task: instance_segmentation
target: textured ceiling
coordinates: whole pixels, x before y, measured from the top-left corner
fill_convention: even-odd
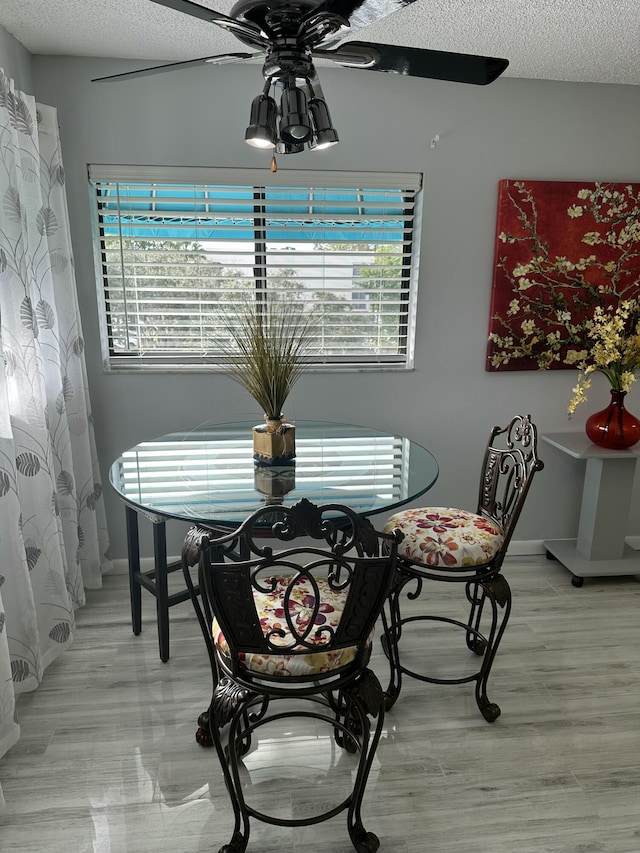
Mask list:
[[[356,34],[357,39],[424,48],[490,55],[511,60],[505,76],[514,77],[640,85],[640,0],[420,0]],[[184,60],[246,48],[233,36],[211,24],[143,0],[0,0],[0,24],[34,54],[58,54],[172,61]],[[202,4],[228,15],[234,0],[198,0]]]

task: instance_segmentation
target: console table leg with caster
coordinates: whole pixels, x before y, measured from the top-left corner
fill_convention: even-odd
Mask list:
[[[549,556],[553,556],[571,572],[573,585],[580,587],[585,577],[629,575],[640,574],[640,553],[629,546],[625,540],[637,461],[640,451],[633,448],[625,450],[610,450],[593,445],[583,433],[556,433],[543,435],[543,440],[573,457],[586,461],[577,539],[547,540],[543,542]]]

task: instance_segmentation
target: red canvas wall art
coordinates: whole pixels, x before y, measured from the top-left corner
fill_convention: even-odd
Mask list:
[[[490,371],[575,368],[584,355],[585,327],[597,304],[605,307],[640,295],[640,184],[621,183],[502,180],[499,184],[495,255],[486,367]]]

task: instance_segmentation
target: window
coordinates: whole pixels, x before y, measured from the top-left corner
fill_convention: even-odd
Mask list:
[[[90,166],[90,177],[95,205],[95,227],[106,364],[113,369],[191,368],[223,362],[219,343],[225,332],[224,316],[241,299],[292,301],[318,318],[317,338],[311,357],[313,364],[363,367],[412,366],[417,263],[413,232],[421,176],[404,173],[389,174],[288,171],[274,174],[261,170]]]

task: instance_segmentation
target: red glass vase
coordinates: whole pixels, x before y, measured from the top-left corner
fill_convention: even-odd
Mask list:
[[[588,438],[595,444],[602,447],[612,449],[622,449],[629,448],[640,440],[640,421],[625,408],[624,401],[627,392],[611,389],[611,400],[607,408],[593,414],[587,419],[585,427]]]

